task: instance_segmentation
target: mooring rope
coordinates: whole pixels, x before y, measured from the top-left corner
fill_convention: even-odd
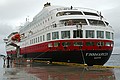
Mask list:
[[[42,53],[34,58],[33,59],[37,58],[49,51],[48,49],[47,51]]]
[[[84,55],[82,49],[80,47],[80,49],[82,56],[83,61],[84,65],[87,65],[85,61]]]

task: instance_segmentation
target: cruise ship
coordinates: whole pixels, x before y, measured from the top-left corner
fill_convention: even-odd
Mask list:
[[[25,58],[40,59],[49,59],[50,61],[63,62],[67,62],[84,64],[91,65],[104,65],[108,60],[112,52],[114,44],[114,31],[107,20],[104,17],[101,13],[102,12],[93,9],[77,7],[70,6],[68,7],[56,6],[52,6],[51,3],[46,3],[41,11],[35,16],[31,22],[27,18],[25,23],[24,26],[20,26],[19,32],[14,32],[9,35],[8,38],[6,45],[7,54],[11,56],[14,56],[19,55],[15,52],[17,51],[21,56]]]

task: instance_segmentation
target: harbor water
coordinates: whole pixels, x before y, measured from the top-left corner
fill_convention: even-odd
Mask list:
[[[4,65],[3,57],[0,57],[0,72],[1,72],[0,76],[0,80],[120,80],[120,67],[119,69],[120,63],[120,54],[116,54],[112,55],[108,61],[104,66],[118,66],[114,68],[107,68],[91,67],[92,66],[88,67],[72,66],[64,65],[54,64],[38,63],[29,64],[23,65],[18,65],[14,64],[10,65],[10,67],[9,68],[5,67],[7,66],[6,63]]]

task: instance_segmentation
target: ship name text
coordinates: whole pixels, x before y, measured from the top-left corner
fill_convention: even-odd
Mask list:
[[[86,56],[108,56],[108,53],[86,53]]]

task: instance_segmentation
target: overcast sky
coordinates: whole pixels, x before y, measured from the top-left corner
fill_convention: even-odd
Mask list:
[[[7,37],[12,31],[16,31],[18,28],[18,26],[24,23],[27,16],[29,16],[30,20],[32,20],[32,19],[36,14],[42,10],[43,6],[46,2],[50,2],[52,6],[53,5],[65,6],[69,7],[70,6],[76,7],[80,7],[91,8],[102,12],[102,15],[109,21],[112,26],[115,32],[115,42],[114,53],[120,53],[120,21],[120,0],[89,0],[0,0],[0,53],[5,53],[5,45],[3,39]]]

